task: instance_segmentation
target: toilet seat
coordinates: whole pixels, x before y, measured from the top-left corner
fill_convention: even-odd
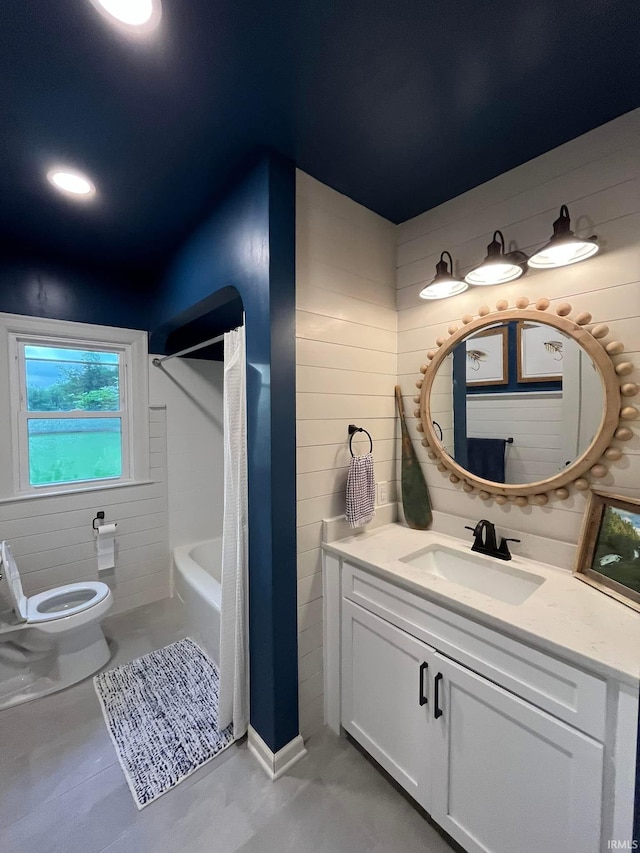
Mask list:
[[[20,622],[26,622],[27,614],[27,599],[23,591],[18,569],[9,544],[6,540],[0,543],[0,571],[6,594],[16,619]]]
[[[77,613],[87,611],[105,599],[109,593],[109,589],[107,585],[101,582],[82,582],[57,587],[27,598],[27,607],[26,620],[28,624],[39,624],[67,618]]]
[[[105,583],[89,581],[59,586],[28,598],[24,594],[17,565],[8,542],[4,541],[0,543],[0,571],[4,577],[5,589],[17,621],[25,625],[43,625],[48,623],[51,627],[47,631],[65,630],[62,624],[69,625],[68,618],[77,614],[76,622],[85,622],[80,615],[91,610],[108,599],[106,610],[111,605],[110,588]],[[54,622],[61,622],[60,628],[53,627]],[[92,614],[86,618],[91,619]]]

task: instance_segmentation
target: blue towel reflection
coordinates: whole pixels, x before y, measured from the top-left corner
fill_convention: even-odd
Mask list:
[[[505,439],[473,438],[467,438],[467,470],[479,477],[488,480],[501,483],[505,483],[505,448],[507,443]]]

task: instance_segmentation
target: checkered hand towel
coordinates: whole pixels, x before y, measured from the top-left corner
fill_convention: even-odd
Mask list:
[[[371,521],[375,514],[375,491],[373,454],[369,453],[352,457],[347,477],[346,496],[346,510],[345,517],[350,526],[354,528],[364,525]]]

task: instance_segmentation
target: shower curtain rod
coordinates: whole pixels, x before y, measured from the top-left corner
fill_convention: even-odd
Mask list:
[[[224,333],[214,338],[161,358],[156,357],[152,361],[153,365],[157,367],[161,366],[162,363],[173,358],[188,354],[222,341],[224,337]]]

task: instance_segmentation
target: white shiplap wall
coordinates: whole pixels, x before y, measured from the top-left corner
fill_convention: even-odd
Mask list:
[[[352,422],[369,430],[373,437],[377,481],[390,481],[389,500],[394,500],[396,439],[393,391],[397,372],[396,343],[395,226],[305,174],[297,172],[296,334],[297,338],[297,504],[299,664],[301,733],[306,736],[322,723],[322,595],[320,551],[322,519],[344,514],[346,473],[349,459],[347,426]],[[353,444],[362,452],[369,440],[360,438]]]
[[[506,298],[512,306],[516,297],[524,295],[533,300],[546,295],[552,301],[551,311],[560,301],[569,301],[576,311],[591,311],[595,320],[611,325],[607,340],[622,339],[628,351],[616,360],[631,359],[637,366],[630,380],[640,381],[640,110],[636,110],[537,158],[399,226],[398,231],[398,373],[406,403],[411,409],[419,367],[435,340],[466,313],[475,314],[482,303],[494,308],[497,300]],[[484,256],[494,228],[502,228],[506,241],[527,252],[547,241],[562,203],[569,204],[574,229],[583,234],[597,233],[602,249],[601,254],[582,264],[550,271],[531,272],[518,282],[498,287],[472,288],[455,298],[424,304],[417,298],[422,282],[431,278],[442,249],[452,252],[456,273],[462,276]],[[411,428],[427,477],[435,509],[461,517],[487,517],[507,528],[576,544],[584,507],[585,497],[574,494],[565,502],[554,501],[546,508],[488,505],[456,488],[428,462],[413,421]],[[640,436],[625,444],[625,455],[600,484],[623,494],[637,495],[640,470]]]
[[[146,484],[14,501],[0,504],[0,538],[10,541],[19,566],[25,593],[31,595],[59,585],[88,580],[103,580],[111,587],[114,597],[113,613],[130,609],[169,595],[169,568],[167,530],[166,425],[165,409],[152,407],[149,412],[150,446],[150,483]],[[98,510],[104,510],[107,522],[117,521],[116,568],[98,575],[95,540],[91,522]]]
[[[505,446],[505,483],[526,483],[545,479],[558,473],[563,468],[563,432],[562,427],[563,409],[561,392],[522,392],[511,394],[507,393],[467,395],[467,436],[475,438],[512,438],[513,442]]]
[[[218,536],[222,534],[223,500],[223,365],[219,362],[198,359],[174,358],[158,368],[150,364],[149,383],[150,402],[166,405],[167,427],[168,510],[169,542],[170,548]]]

